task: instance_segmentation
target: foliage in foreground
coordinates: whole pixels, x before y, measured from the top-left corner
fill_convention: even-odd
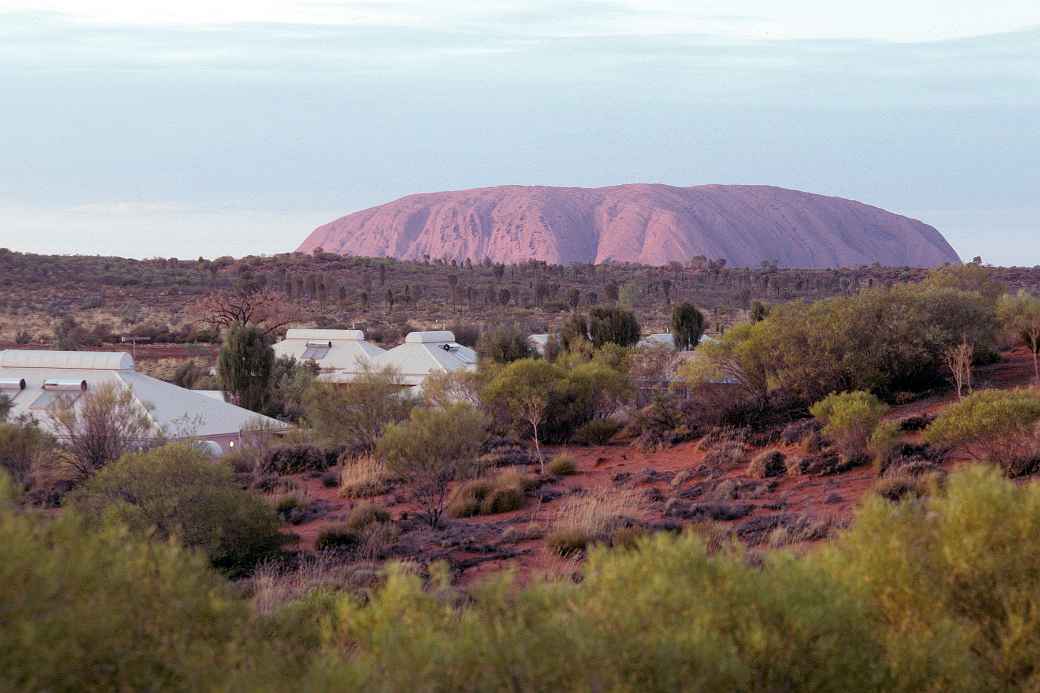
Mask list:
[[[876,496],[867,500],[852,528],[827,547],[800,558],[780,550],[755,563],[734,546],[712,555],[695,533],[641,538],[632,549],[593,549],[583,568],[584,582],[535,582],[522,589],[504,575],[475,587],[467,598],[450,586],[446,570],[434,569],[430,583],[401,566],[390,570],[385,585],[362,597],[317,593],[284,606],[267,618],[252,616],[202,561],[169,544],[151,544],[110,524],[93,530],[70,515],[51,523],[0,508],[0,580],[18,599],[5,603],[5,628],[0,631],[0,686],[13,688],[90,689],[121,687],[341,690],[730,690],[985,691],[1036,690],[1040,683],[1040,526],[1040,486],[1008,483],[994,470],[980,465],[954,474],[932,496],[893,503]]]
[[[127,456],[109,465],[71,494],[68,502],[86,517],[100,523],[106,519],[117,518],[128,527],[140,533],[151,532],[161,539],[176,538],[187,547],[201,549],[216,568],[233,575],[248,571],[258,562],[276,553],[282,542],[277,515],[267,503],[237,486],[229,468],[210,459],[204,454],[186,445],[169,445],[146,453]]]

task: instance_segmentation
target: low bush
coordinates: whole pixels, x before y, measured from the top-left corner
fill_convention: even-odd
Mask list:
[[[548,472],[555,476],[564,476],[573,475],[577,470],[577,464],[575,459],[571,456],[564,454],[560,454],[553,458],[547,467]]]
[[[0,584],[4,584],[3,627],[0,631],[0,689],[11,691],[199,690],[230,687],[229,678],[246,665],[275,676],[265,664],[266,646],[248,640],[248,604],[236,598],[228,583],[210,569],[205,556],[170,542],[153,542],[139,532],[131,532],[113,519],[88,523],[70,510],[49,521],[0,509]]]
[[[546,545],[553,552],[562,556],[570,556],[583,552],[593,539],[588,533],[577,528],[561,528],[551,531],[545,538]]]
[[[297,474],[310,471],[325,471],[331,464],[324,449],[311,445],[301,444],[299,445],[279,446],[270,449],[264,456],[262,460],[262,467],[265,472],[282,475]]]
[[[520,509],[524,503],[524,497],[523,493],[520,489],[513,487],[499,487],[492,490],[483,501],[479,512],[484,515],[496,514],[510,512]]]
[[[847,456],[855,456],[864,452],[871,437],[888,407],[872,394],[864,391],[834,393],[814,404],[810,410],[815,419],[823,425],[822,433],[838,445]]]
[[[622,426],[619,422],[611,419],[595,419],[577,427],[571,439],[575,444],[588,446],[597,445],[607,445],[616,434],[621,430]]]
[[[781,432],[780,439],[785,445],[792,445],[800,443],[808,437],[822,429],[820,425],[815,419],[803,419],[787,424]]]
[[[641,450],[651,451],[666,448],[696,437],[699,432],[697,426],[692,426],[679,399],[672,395],[662,395],[655,398],[652,402],[635,413],[628,427],[630,432],[636,437],[635,443]]]
[[[726,469],[741,465],[747,461],[748,447],[743,443],[735,441],[729,441],[720,444],[709,450],[704,459],[704,463],[710,467],[722,469]]]
[[[495,477],[478,479],[463,483],[455,489],[448,501],[447,512],[449,516],[457,518],[494,514],[515,511],[523,506],[526,491],[533,486],[533,480],[517,472],[507,471]]]
[[[368,502],[361,502],[352,509],[345,525],[347,529],[354,531],[360,531],[375,523],[385,523],[391,520],[390,514],[384,507]]]
[[[298,525],[315,519],[325,514],[323,504],[311,502],[294,493],[281,497],[275,504],[275,511],[284,522],[294,525]]]
[[[69,505],[95,522],[111,517],[117,518],[136,532],[154,531],[159,538],[175,538],[188,547],[200,549],[208,556],[215,567],[231,575],[239,575],[248,571],[258,562],[277,553],[284,537],[278,532],[279,520],[273,508],[262,500],[237,486],[228,468],[214,463],[204,454],[186,445],[170,445],[145,453],[127,456],[107,466],[73,492],[67,499]]]
[[[875,467],[879,474],[890,465],[899,448],[899,436],[902,430],[899,422],[893,421],[880,422],[871,435],[867,445],[868,452],[872,455]]]
[[[916,432],[924,430],[935,420],[936,416],[929,414],[924,414],[920,415],[910,416],[899,420],[900,430],[904,432]]]
[[[921,481],[909,476],[895,476],[882,479],[875,483],[873,490],[876,494],[893,502],[897,502],[909,497],[918,498],[925,495],[925,489]]]
[[[747,476],[760,479],[786,475],[787,470],[786,459],[785,455],[781,452],[774,450],[761,453],[754,458],[749,465],[747,471]]]
[[[1012,391],[984,390],[975,393],[947,407],[925,431],[925,441],[932,446],[948,449],[958,447],[976,459],[993,461],[1002,467],[1009,478],[1034,473],[1040,466],[1040,436],[1037,429],[1040,424],[1040,394],[1032,390],[1016,390]]]
[[[345,526],[329,527],[321,531],[318,536],[315,543],[315,548],[319,551],[332,551],[337,552],[356,549],[362,544],[362,538],[359,533]]]

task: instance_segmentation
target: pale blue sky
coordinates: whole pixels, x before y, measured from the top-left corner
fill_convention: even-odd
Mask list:
[[[943,231],[965,259],[977,255],[999,264],[1040,264],[1040,2],[881,1],[836,11],[832,2],[603,2],[592,0],[545,2],[237,2],[116,2],[112,0],[0,1],[0,245],[22,250],[179,257],[290,251],[318,223],[413,192],[504,184],[605,185],[629,182],[772,184],[853,198],[922,219]]]

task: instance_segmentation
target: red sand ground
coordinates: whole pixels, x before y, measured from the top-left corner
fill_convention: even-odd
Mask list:
[[[450,534],[462,536],[464,540],[445,543],[436,532],[426,531],[430,543],[422,545],[414,558],[421,562],[447,558],[455,567],[462,582],[469,582],[481,575],[505,569],[515,570],[522,578],[543,573],[566,575],[576,570],[576,560],[560,558],[547,549],[541,537],[515,542],[498,542],[504,530],[523,533],[532,530],[542,536],[563,501],[558,498],[547,503],[530,498],[526,507],[516,512],[447,521]],[[656,488],[666,499],[675,494],[668,481],[677,472],[698,469],[706,456],[695,441],[660,451],[646,453],[628,445],[552,448],[546,457],[566,451],[577,461],[577,474],[548,482],[538,493],[621,488],[643,495]],[[877,480],[873,468],[869,466],[830,476],[780,477],[770,491],[737,501],[755,506],[750,516],[720,525],[735,528],[753,518],[779,513],[803,515],[839,526],[851,520],[858,502]],[[299,549],[311,552],[321,530],[344,521],[356,501],[340,498],[337,488],[324,488],[319,479],[296,476],[299,492],[311,500],[321,500],[330,505],[330,512],[319,519],[290,529],[299,536]],[[1033,374],[1031,356],[1023,349],[1005,355],[1004,362],[978,369],[975,382],[980,386],[1005,388],[1030,385]],[[895,419],[936,413],[956,397],[949,392],[892,408],[889,417]],[[396,518],[416,513],[416,508],[398,491],[370,500],[386,506]],[[654,525],[668,520],[663,513],[664,503],[651,503],[635,518]],[[749,481],[743,464],[725,471],[720,480]],[[804,455],[799,446],[773,446],[790,456]],[[944,464],[948,469],[968,460],[955,455]],[[631,474],[629,481],[618,484],[615,480],[617,474]],[[652,472],[665,477],[654,480],[641,479]],[[918,439],[920,434],[910,434],[906,440]]]

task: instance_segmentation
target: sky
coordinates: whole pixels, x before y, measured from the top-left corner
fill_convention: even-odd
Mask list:
[[[235,256],[292,251],[317,224],[411,193],[510,184],[598,186],[633,182],[770,184],[855,199],[923,220],[941,230],[965,260],[977,255],[994,264],[1038,266],[1040,258],[1040,6],[1036,0],[876,0],[835,9],[834,1],[481,0],[240,1],[0,0],[0,246],[22,251],[155,257]]]

